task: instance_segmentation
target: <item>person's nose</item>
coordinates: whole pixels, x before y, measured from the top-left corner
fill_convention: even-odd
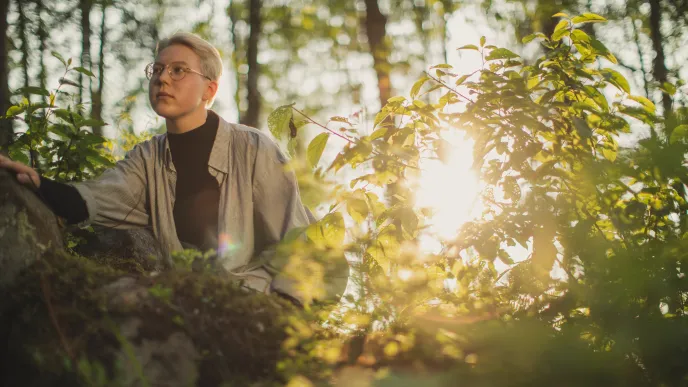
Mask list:
[[[161,72],[157,79],[158,84],[168,84],[171,82],[171,78],[167,67],[165,67]]]

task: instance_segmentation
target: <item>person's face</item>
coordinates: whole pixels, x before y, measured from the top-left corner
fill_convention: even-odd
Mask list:
[[[206,102],[212,98],[214,94],[216,83],[199,74],[201,69],[199,56],[186,46],[178,44],[173,44],[160,51],[155,60],[156,67],[175,64],[164,68],[162,72],[153,74],[149,82],[149,100],[154,111],[159,115],[165,118],[174,118],[182,116],[201,108],[205,108]],[[181,79],[173,79],[169,72],[170,67],[174,73],[174,69],[189,68],[197,72],[186,71]]]

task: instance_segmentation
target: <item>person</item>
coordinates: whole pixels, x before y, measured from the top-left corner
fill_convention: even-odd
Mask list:
[[[295,280],[286,276],[270,259],[272,246],[281,240],[292,229],[306,226],[315,220],[301,201],[294,173],[285,169],[286,158],[272,138],[257,129],[228,122],[209,108],[218,93],[218,81],[222,72],[222,61],[217,49],[201,38],[191,33],[180,32],[158,42],[155,61],[144,68],[149,82],[149,100],[154,112],[165,118],[166,132],[138,144],[121,160],[95,180],[66,184],[59,183],[41,176],[30,167],[0,155],[0,166],[14,171],[19,182],[34,187],[56,214],[69,222],[83,225],[92,224],[116,228],[150,227],[168,260],[173,252],[192,246],[201,250],[216,249],[219,265],[232,274],[242,277],[244,285],[259,292],[275,293],[303,302]],[[348,272],[339,277],[327,279],[327,298],[334,299],[343,293]]]

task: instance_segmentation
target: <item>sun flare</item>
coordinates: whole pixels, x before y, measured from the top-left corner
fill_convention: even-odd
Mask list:
[[[443,136],[451,146],[446,164],[436,160],[423,160],[421,167],[422,171],[417,181],[416,204],[420,207],[430,207],[433,211],[429,232],[443,241],[455,237],[459,228],[466,222],[472,219],[479,213],[481,205],[479,198],[479,181],[474,171],[471,170],[472,160],[472,141],[464,138],[458,131],[453,131]]]

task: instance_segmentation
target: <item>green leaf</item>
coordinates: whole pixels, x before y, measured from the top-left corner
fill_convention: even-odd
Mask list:
[[[571,33],[571,38],[574,43],[583,43],[590,44],[591,40],[590,36],[586,33],[583,31],[578,29],[574,29]]]
[[[601,71],[607,81],[611,83],[621,90],[627,93],[630,93],[630,86],[626,78],[622,74],[615,70],[607,68],[602,70]]]
[[[591,37],[591,45],[593,48],[595,53],[601,56],[606,58],[610,61],[615,64],[619,64],[616,58],[607,48],[602,42],[596,39]]]
[[[618,151],[614,149],[608,149],[610,148],[603,147],[602,149],[602,153],[605,158],[611,162],[613,162],[616,160]]]
[[[522,43],[526,44],[532,41],[537,38],[542,39],[548,40],[546,35],[542,33],[538,32],[536,33],[534,33],[527,36],[522,39]]]
[[[649,113],[653,113],[654,114],[656,110],[656,107],[654,103],[647,98],[642,96],[639,96],[629,95],[628,98],[637,102],[641,104]]]
[[[66,138],[70,138],[70,134],[65,131],[66,128],[62,125],[51,125],[48,130],[53,133],[61,137]]]
[[[309,144],[307,150],[307,158],[309,163],[312,168],[316,167],[322,155],[331,134],[327,133],[319,133]]]
[[[63,57],[57,52],[52,50],[51,55],[61,61],[65,67],[67,67],[67,63]]]
[[[472,50],[479,51],[479,49],[476,45],[470,44],[469,45],[465,45],[461,47],[460,47],[456,50]]]
[[[86,156],[86,159],[92,163],[95,166],[101,165],[109,167],[114,165],[111,160],[108,159],[102,155],[98,153],[93,153]]]
[[[592,131],[590,127],[585,120],[578,117],[573,117],[573,121],[575,128],[579,134],[582,138],[587,138],[591,137],[592,133]]]
[[[670,143],[673,144],[678,142],[682,142],[684,140],[688,137],[688,125],[684,124],[676,127],[672,130],[670,138]]]
[[[458,78],[456,82],[455,81],[455,85],[459,86],[460,85],[464,83],[466,79],[470,77],[471,74],[465,74]]]
[[[563,33],[568,30],[569,24],[570,24],[568,20],[561,20],[555,27],[555,28],[552,35],[552,40],[557,40],[561,39],[562,36],[563,38]],[[557,38],[555,37],[560,36]]]
[[[415,82],[411,89],[410,94],[411,99],[415,99],[420,91],[420,90],[425,83],[430,79],[427,75],[425,75]]]
[[[486,38],[485,36],[481,36],[480,41],[480,46],[483,47],[484,47],[486,42]]]
[[[6,117],[9,118],[14,117],[20,114],[26,110],[26,106],[22,106],[12,105],[14,106],[10,106],[6,113]]]
[[[583,13],[582,15],[574,17],[572,20],[573,24],[583,23],[607,22],[607,19],[599,15],[592,13]]]
[[[49,97],[51,93],[47,90],[39,87],[29,86],[30,87],[25,87],[21,88],[16,91],[16,94],[27,94],[40,95]]]
[[[369,212],[369,208],[365,198],[359,195],[355,195],[347,200],[346,205],[347,211],[351,217],[355,222],[360,223],[364,221],[367,217]]]
[[[676,87],[672,84],[668,82],[664,82],[660,88],[660,89],[664,91],[668,94],[670,95],[674,95],[677,91]]]
[[[274,137],[281,140],[283,136],[289,132],[289,123],[293,115],[293,111],[292,108],[294,104],[280,106],[268,115],[268,127],[270,131]]]
[[[95,77],[95,75],[89,70],[83,67],[76,67],[72,69],[80,73],[81,73],[90,77]]]
[[[498,48],[493,50],[492,50],[489,55],[486,56],[486,60],[509,59],[516,58],[520,57],[518,55],[509,50],[505,48]]]
[[[586,93],[599,107],[605,111],[609,111],[609,107],[608,102],[606,98],[599,90],[594,87],[589,85],[584,85],[583,89]]]
[[[318,247],[333,247],[337,248],[341,247],[344,241],[345,233],[345,229],[344,220],[340,212],[334,212],[328,214],[319,221],[309,226],[306,230],[307,237]]]
[[[100,127],[108,125],[104,122],[100,120],[89,118],[90,119],[86,119],[79,122],[79,127]]]
[[[376,139],[381,138],[387,133],[388,129],[387,127],[383,127],[374,131],[369,137],[371,141]]]
[[[375,127],[383,121],[390,113],[390,112],[383,109],[377,113],[375,118],[374,121],[374,127]]]

